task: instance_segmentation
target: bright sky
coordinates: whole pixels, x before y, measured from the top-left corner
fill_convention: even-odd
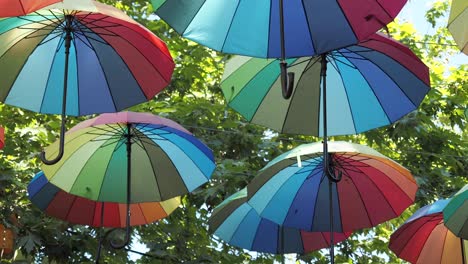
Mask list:
[[[410,0],[405,6],[397,17],[397,19],[401,22],[405,21],[410,22],[414,25],[417,31],[421,34],[429,34],[433,32],[432,26],[426,21],[425,16],[426,11],[431,7],[435,0]],[[450,59],[450,63],[455,66],[458,66],[464,64],[468,64],[468,56],[467,56],[460,52],[459,54],[454,56]],[[448,23],[444,20],[444,27]],[[448,16],[446,19],[448,20]]]

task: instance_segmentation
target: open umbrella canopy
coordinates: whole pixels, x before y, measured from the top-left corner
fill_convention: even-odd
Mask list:
[[[180,125],[171,120],[146,113],[120,112],[116,113],[102,114],[95,118],[80,123],[67,132],[64,157],[57,164],[41,166],[45,175],[52,184],[69,193],[96,201],[126,203],[128,191],[127,184],[131,184],[131,192],[130,203],[137,203],[163,201],[192,191],[209,180],[215,168],[214,158],[211,150]],[[57,153],[58,143],[56,142],[45,150],[51,155]],[[131,161],[131,169],[126,161]]]
[[[285,57],[291,57],[310,56],[319,54],[356,43],[366,38],[393,20],[407,1],[405,0],[320,0],[315,1],[245,0],[225,0],[221,1],[205,0],[190,1],[172,0],[151,0],[155,13],[171,26],[184,37],[216,50],[227,53],[258,57],[281,58],[281,21],[280,7],[283,13],[284,27]]]
[[[459,48],[462,52],[468,55],[468,28],[467,24],[468,18],[468,1],[464,0],[452,0],[451,8],[448,23],[448,28]]]
[[[372,227],[398,216],[410,205],[414,202],[417,186],[414,179],[409,171],[397,163],[369,147],[351,143],[337,141],[329,143],[329,150],[330,170],[336,174],[340,174],[342,178],[332,187],[334,221],[333,226],[334,232],[351,231],[364,228]],[[329,191],[329,181],[325,175],[323,163],[322,143],[311,143],[302,145],[283,154],[269,162],[247,187],[249,199],[248,203],[263,217],[281,225],[298,228],[309,231],[328,232],[331,227],[329,210],[330,206]]]
[[[390,124],[417,108],[430,89],[429,71],[427,66],[407,47],[392,39],[381,34],[375,34],[358,44],[330,52],[326,55],[327,70],[326,75],[328,97],[326,98],[327,130],[328,135],[336,135],[355,134]],[[221,87],[229,106],[238,112],[250,122],[268,127],[284,133],[302,134],[323,136],[324,89],[321,80],[321,57],[307,57],[288,59],[289,71],[294,72],[297,79],[291,98],[284,101],[281,91],[281,78],[277,60],[270,60],[237,56],[227,61]]]
[[[64,81],[68,87],[66,91],[66,114],[76,116],[107,112],[116,112],[151,99],[170,82],[174,64],[166,45],[150,31],[136,22],[118,9],[92,0],[65,0],[25,16],[13,17],[0,20],[0,101],[40,113],[55,114],[62,113],[62,98],[64,94]],[[65,61],[67,48],[69,52],[69,61]],[[67,76],[63,75],[68,66]],[[70,40],[69,47],[66,40]]]
[[[468,239],[468,183],[458,192],[453,196],[451,200],[443,210],[444,222],[448,229],[454,233],[455,235],[464,239]]]
[[[308,232],[293,228],[283,227],[259,216],[255,210],[247,203],[247,189],[245,188],[229,197],[214,209],[209,221],[210,229],[214,234],[228,243],[246,249],[260,252],[277,254],[294,253],[302,254],[330,246],[330,235],[326,232]],[[335,242],[339,242],[344,240],[351,234],[349,233],[334,233]]]
[[[126,215],[126,204],[110,202],[98,202],[70,194],[57,187],[48,181],[43,172],[39,172],[28,185],[28,196],[32,203],[49,215],[62,220],[75,224],[87,225],[95,227],[115,227],[113,228],[125,227]],[[180,197],[176,197],[162,202],[156,202],[134,203],[130,205],[130,225],[133,226],[146,224],[154,222],[171,214],[180,204]]]
[[[468,242],[457,237],[451,232],[447,228],[444,223],[442,211],[451,199],[441,199],[430,205],[424,206],[417,211],[401,226],[391,235],[389,247],[397,256],[414,264],[429,264],[444,263],[457,264],[468,263],[468,255],[464,253],[468,251]]]
[[[47,6],[62,1],[60,0],[0,0],[0,17],[5,17],[22,16]]]

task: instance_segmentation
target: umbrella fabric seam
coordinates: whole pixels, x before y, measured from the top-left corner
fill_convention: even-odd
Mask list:
[[[244,88],[241,88],[241,92],[240,90],[228,103],[230,106],[231,104],[231,102],[235,101],[235,100],[244,90]],[[253,79],[259,75],[260,73],[260,71],[257,71],[257,72],[253,77],[249,78],[249,80],[244,87],[245,87],[251,83]],[[255,110],[252,116],[252,118],[247,118],[242,114],[241,114],[245,119],[249,120],[249,121],[253,119],[257,111],[261,104],[259,104]],[[262,67],[262,70],[271,65],[271,63],[275,63],[273,62],[272,62]],[[261,98],[263,99],[259,101],[261,101],[265,98],[268,93],[268,92]],[[250,60],[243,64],[249,63],[251,59],[248,59]]]
[[[309,35],[310,42],[314,51],[318,51],[316,49],[316,45],[314,41],[314,38],[312,38],[312,33],[309,22],[308,12],[306,12],[305,7],[304,0],[301,0],[302,5],[302,9],[304,13],[304,18],[305,16],[308,31]],[[337,3],[339,6],[338,0]],[[316,54],[319,55],[321,54]],[[341,7],[340,8],[341,10]],[[349,21],[348,22],[349,24]]]
[[[346,20],[347,24],[351,30],[350,30],[353,34],[353,35],[356,40],[354,43],[359,42],[359,39],[352,25],[354,25],[349,21],[348,17],[344,11],[344,10],[341,6],[339,1],[337,0],[336,1],[336,2],[340,9],[342,14],[343,14],[344,19]],[[322,55],[320,54],[331,52],[335,50],[340,50],[338,49],[344,48],[350,45],[345,45],[340,47],[336,47],[333,49],[329,49],[317,55]],[[374,2],[379,2],[377,1],[376,1]],[[301,0],[303,1],[305,0]]]
[[[391,204],[388,200],[381,188],[380,189],[379,185],[374,182],[374,180],[372,180],[372,175],[368,175],[368,177],[373,186],[375,186],[376,190],[377,188],[380,194],[381,193],[385,201],[389,206],[392,210],[396,218],[399,214],[397,214],[395,210]],[[399,186],[395,184],[393,180],[389,179],[389,177],[385,173],[381,172],[386,176],[387,180],[388,178],[392,184],[397,186],[397,187]],[[367,175],[358,167],[355,167],[355,169],[360,171],[363,175]],[[351,177],[348,178],[352,179]],[[378,171],[382,172],[380,170]]]
[[[117,50],[104,38],[98,33],[93,30],[93,29],[88,27],[87,25],[80,22],[83,26],[84,26],[89,30],[98,36],[108,45],[109,49],[113,50],[118,56],[127,69],[127,72],[130,73],[134,81],[138,84],[139,92],[141,92],[144,96],[146,99],[146,95],[143,90],[138,80],[127,63]],[[98,60],[103,70],[103,73],[106,78],[106,82],[108,85],[109,94],[110,94],[115,107],[116,111],[121,111],[120,107],[117,107],[117,105],[114,100],[113,89],[111,89],[111,86],[109,82],[108,83],[108,78],[105,69],[101,63],[100,57],[98,55],[92,43],[86,35],[87,34],[83,34],[93,48],[94,53],[95,52],[97,60]],[[116,38],[123,39],[123,40],[128,42],[126,39],[111,31],[112,33],[117,35]],[[128,43],[132,46],[139,52],[139,50],[135,48],[135,46],[130,43]],[[101,30],[109,31],[110,30],[104,29]],[[118,25],[121,26],[126,27],[120,24]]]
[[[377,68],[381,70],[383,74],[385,74],[389,79],[393,81],[393,82],[398,88],[411,102],[415,108],[416,110],[418,104],[414,102],[412,97],[408,96],[408,95],[404,89],[402,89],[398,82],[395,81],[393,77],[388,74],[383,68],[381,68],[379,64],[373,63]],[[425,86],[429,86],[403,64],[379,50],[374,50],[379,54],[380,54],[393,61],[398,65],[407,70],[407,72],[411,74],[413,76],[418,80],[422,82]],[[370,61],[372,61],[364,55],[356,52],[354,52]],[[429,93],[430,87],[425,93],[426,95],[428,91]],[[369,48],[364,45],[365,41],[362,46],[367,48]]]
[[[397,187],[397,189],[401,189],[398,184],[397,184],[385,173],[378,169],[379,171],[380,172],[385,175],[385,176],[392,184],[392,185]],[[352,159],[347,157],[342,157],[345,159],[350,159],[356,162],[363,163],[369,166],[365,161],[355,160]],[[384,193],[373,180],[370,181],[379,189],[380,193]],[[387,166],[390,166],[385,163],[377,159],[373,159],[376,161]],[[359,170],[362,174],[366,175],[359,167],[355,167],[355,169]],[[411,200],[413,199],[407,195],[406,192],[403,192],[408,199]],[[351,162],[341,159],[342,162],[345,162],[350,164]],[[396,170],[398,173],[398,174],[402,175],[402,173],[392,167],[392,169]],[[383,195],[383,196],[389,205],[391,204],[387,200],[385,195]],[[392,206],[390,206],[395,213],[396,214]],[[372,177],[367,177],[370,179],[372,179]]]
[[[102,71],[103,76],[107,85],[107,90],[112,101],[115,111],[118,111],[118,108],[113,95],[110,83],[109,84],[109,79],[108,75],[104,69],[104,67],[101,61],[101,59],[98,55],[95,48],[90,40],[86,34],[83,34],[83,35],[86,39],[92,48],[92,50],[96,57],[96,59],[99,63],[100,68]],[[109,44],[103,39],[110,47],[113,47]],[[96,33],[90,29],[94,34],[98,34]]]
[[[110,29],[100,28],[103,30],[110,32],[117,35],[117,37],[123,40],[133,47],[136,51],[143,56],[147,62],[153,66],[156,71],[157,71],[164,81],[169,82],[171,80],[167,80],[165,76],[160,72],[159,67],[156,66],[158,65],[154,65],[152,61],[148,59],[146,55],[131,42],[126,39],[121,37]],[[151,44],[151,41],[150,41],[144,36],[137,31],[125,25],[121,24],[118,25],[129,30],[136,33],[146,40]],[[134,75],[131,69],[128,65],[126,61],[122,58],[122,60],[125,64],[131,73],[136,82],[139,83],[137,78]],[[171,57],[167,56],[167,54],[163,52],[159,52],[161,54],[171,61],[173,61]],[[114,50],[116,53],[120,55],[120,53],[115,50],[112,45],[109,44]],[[95,34],[99,35],[99,34],[93,31]],[[113,22],[108,22],[111,23]]]
[[[92,158],[96,153],[98,149],[100,149],[103,145],[108,143],[109,140],[113,140],[110,138],[109,139],[103,140],[103,142],[99,147],[94,150],[90,156],[83,165],[80,170],[76,175],[76,176],[75,180],[71,186],[70,190],[72,190],[75,186],[79,177],[85,168]],[[102,182],[101,180],[101,185],[99,193],[97,197],[97,201],[99,201],[100,194],[101,190],[103,184],[102,183],[104,180],[106,174],[105,173]],[[87,197],[81,196],[81,197],[90,199],[91,201],[92,199]],[[86,144],[86,143],[82,145],[83,146],[87,145]],[[67,159],[64,163],[68,161],[68,157]],[[108,165],[106,168],[106,171],[107,173],[107,169]],[[74,154],[76,152],[75,150]],[[68,156],[71,157],[71,156],[72,155]],[[114,150],[113,153],[115,150],[114,148]]]
[[[233,25],[234,19],[239,9],[239,8],[241,1],[238,1],[238,3],[236,7],[236,9],[233,14],[232,17],[231,21],[228,28],[227,29],[226,34],[225,34],[223,42],[221,46],[221,51],[225,50],[224,49],[224,47],[229,36],[232,25]]]
[[[81,145],[72,151],[71,154],[70,152],[70,150],[68,150],[68,154],[69,152],[70,154],[66,155],[69,157],[70,156],[79,150],[85,145],[83,144],[81,144]],[[58,167],[55,172],[53,176],[51,176],[50,180],[49,180],[50,182],[55,175],[62,167],[65,163],[64,161],[60,166],[56,166]],[[66,143],[68,143],[72,142],[83,136],[88,135],[86,134],[81,134],[76,137],[75,137],[71,140]],[[58,148],[56,151],[51,152],[51,154],[49,155],[56,154],[58,152]],[[99,135],[95,135],[97,136],[92,139],[95,139],[100,136]],[[69,159],[66,157],[64,157],[64,159]]]
[[[356,191],[360,199],[366,213],[366,215],[368,219],[371,226],[375,226],[375,225],[370,217],[370,215],[367,207],[361,194],[361,193],[357,187],[353,178],[349,176],[348,177],[353,184],[352,185]],[[338,184],[339,184],[338,182],[336,188],[338,192]],[[348,230],[343,230],[346,231],[350,231]],[[392,209],[393,211],[393,208]]]
[[[440,257],[440,262],[441,264],[443,259],[445,248],[446,250],[445,243],[446,239],[447,241],[447,237],[450,231],[449,231],[445,226],[446,230],[444,237],[444,243],[441,245],[444,245],[442,253]],[[443,225],[443,217],[441,221],[438,225],[441,224]],[[425,245],[427,243],[427,239],[426,241]]]
[[[104,177],[102,179],[98,194],[97,199],[98,201],[101,196],[102,189],[104,185],[103,183],[106,177],[109,167],[110,164],[112,160],[112,158],[109,158],[107,163],[106,168],[104,172]],[[120,143],[118,145],[117,143],[113,150],[111,157],[113,156],[115,152],[118,148],[116,147],[122,147]],[[120,138],[119,142],[121,140]],[[105,202],[103,201],[102,201],[103,203]],[[95,128],[94,126],[93,128]],[[127,165],[128,167],[128,164]],[[84,166],[83,167],[84,169]]]
[[[145,145],[143,141],[143,140],[140,139],[143,148],[146,156],[147,156],[150,162],[149,162],[151,166],[152,170],[155,180],[156,186],[160,197],[162,200],[162,194],[159,182],[158,181],[157,173],[155,169],[156,169],[152,162],[151,163],[151,159],[149,156]],[[137,128],[137,124],[133,129],[138,132],[145,136],[145,138],[146,138],[150,139],[147,136],[138,129]]]
[[[65,44],[61,41],[59,41],[58,46],[55,53],[54,54],[52,62],[50,65],[50,68],[48,74],[47,80],[45,86],[44,92],[42,94],[42,98],[41,103],[39,109],[40,112],[42,112],[42,109],[47,92],[49,85],[49,81],[51,80],[52,70],[53,67],[58,53],[62,44],[63,45]],[[46,38],[45,39],[49,36],[51,35],[49,33]],[[52,31],[50,33],[53,33],[53,29]],[[39,44],[38,47],[42,44]]]
[[[354,130],[355,135],[356,134],[358,133],[358,129],[357,129],[355,120],[355,116],[353,112],[353,108],[351,106],[347,87],[342,77],[341,70],[338,66],[339,65],[335,62],[336,65],[334,65],[331,61],[330,63],[335,69],[338,73],[341,78],[340,79],[340,80],[343,85],[343,89],[345,94],[346,94],[348,109],[349,107],[349,112],[350,112]],[[372,90],[371,88],[370,90]]]
[[[15,83],[17,78],[21,73],[24,68],[25,65],[31,54],[33,54],[35,51],[40,45],[36,45],[32,50],[30,54],[27,57],[25,61],[26,62],[22,64],[11,86],[9,87],[5,97],[2,101],[5,101],[8,97]],[[13,47],[15,47],[20,42],[23,40],[19,40],[4,52],[0,57],[1,60],[5,54],[6,55]],[[40,30],[44,30],[42,29],[51,25],[47,25],[27,35],[28,36],[32,35],[36,33]],[[39,43],[46,39],[47,35],[44,35],[44,36],[40,41]]]
[[[285,129],[286,124],[286,120],[288,119],[290,111],[292,104],[293,99],[294,101],[294,96],[297,90],[296,88],[305,74],[301,74],[299,79],[297,80],[291,96],[289,100],[291,101],[289,102],[284,121],[281,128],[281,129],[282,134]],[[311,68],[317,61],[311,62],[313,61],[311,59],[302,72],[303,73],[311,69]],[[319,97],[317,98],[320,98],[321,91],[320,87],[319,89]],[[320,99],[319,100],[319,110],[320,108]],[[319,124],[320,124],[320,117],[318,120]],[[312,62],[310,68],[309,65],[311,63]],[[319,126],[319,125],[317,126],[318,128]]]
[[[373,86],[369,83],[368,78],[366,78],[360,70],[360,69],[356,67],[356,69],[361,75],[369,87],[369,90],[373,92],[372,93],[378,102],[379,104],[380,109],[385,113],[385,117],[388,123],[391,123],[391,121],[387,112],[383,106],[382,102],[375,92],[376,91],[372,88]],[[355,53],[346,48],[343,48],[346,50],[351,53]],[[346,56],[342,54],[346,59],[348,58]],[[351,64],[352,62],[348,60]],[[355,130],[356,132],[358,131],[356,130]],[[344,81],[343,82],[344,84]]]
[[[174,163],[172,159],[164,151],[159,145],[154,142],[149,138],[148,138],[151,142],[148,143],[154,145],[161,150],[161,151],[165,156],[166,154],[167,159],[171,162],[172,165],[175,169],[179,175],[182,175],[178,168],[177,167]],[[185,181],[182,181],[186,190],[189,190]],[[156,171],[155,174],[156,176]],[[182,179],[182,176],[181,177]]]
[[[158,135],[162,137],[169,142],[176,148],[181,150],[185,155],[195,166],[208,181],[210,178],[206,176],[203,172],[203,171],[199,166],[199,164],[198,164],[193,160],[192,155],[188,155],[185,151],[185,150],[180,147],[169,139],[164,136],[166,135],[162,134]],[[190,141],[182,137],[178,136],[179,137],[185,141],[189,143],[190,143]]]

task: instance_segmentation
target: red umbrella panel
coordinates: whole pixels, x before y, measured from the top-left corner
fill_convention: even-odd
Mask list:
[[[5,17],[22,16],[35,11],[42,8],[55,3],[61,2],[61,0],[0,0],[0,17]]]
[[[455,264],[466,264],[468,261],[466,253],[468,248],[468,242],[455,236],[444,224],[442,210],[451,199],[439,200],[433,204],[424,207],[420,209],[411,217],[396,231],[391,235],[389,247],[397,256],[413,264],[434,264],[438,263]]]
[[[100,227],[121,228],[126,227],[127,205],[122,203],[110,202],[101,202],[95,201],[65,192],[48,181],[43,172],[41,170],[34,178],[28,186],[28,195],[32,203],[49,215],[62,220],[75,224],[87,225],[95,227]],[[161,202],[152,202],[132,203],[130,206],[130,226],[143,225],[157,221],[171,214],[180,204],[180,196]]]

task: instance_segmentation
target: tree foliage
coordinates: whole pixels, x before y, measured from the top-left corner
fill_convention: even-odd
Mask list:
[[[150,250],[137,262],[142,263],[270,263],[281,260],[281,256],[252,253],[230,246],[208,233],[207,223],[211,210],[229,195],[242,188],[251,181],[257,171],[275,156],[302,143],[318,141],[318,138],[277,134],[262,127],[249,124],[237,114],[226,107],[219,86],[225,61],[230,57],[215,52],[182,38],[167,25],[156,17],[147,1],[107,0],[105,2],[116,6],[150,29],[167,43],[176,63],[172,84],[150,102],[134,107],[129,110],[151,112],[174,120],[183,125],[204,142],[214,151],[217,165],[212,181],[183,198],[183,205],[170,216],[160,222],[133,229],[133,241],[139,240]],[[357,232],[346,241],[338,245],[337,262],[354,263],[365,263],[402,262],[387,249],[390,234],[418,207],[449,196],[468,182],[468,153],[466,129],[467,120],[463,113],[467,107],[468,89],[466,74],[467,66],[448,67],[450,56],[458,52],[445,27],[448,5],[447,1],[435,2],[425,18],[434,26],[434,34],[420,35],[409,23],[393,23],[390,27],[391,35],[410,47],[430,67],[432,89],[417,111],[412,112],[393,125],[358,135],[333,138],[369,145],[408,168],[415,176],[419,184],[416,204],[401,217],[373,228]],[[78,263],[93,261],[96,251],[98,230],[84,226],[77,226],[49,217],[29,203],[27,198],[26,187],[34,174],[40,170],[40,161],[37,157],[43,146],[50,144],[58,137],[59,117],[40,114],[0,104],[0,124],[6,128],[6,146],[0,153],[0,207],[1,223],[14,230],[17,235],[16,246],[21,256],[15,262],[39,262]],[[106,238],[102,259],[110,263],[132,263],[125,250],[112,250]],[[324,250],[304,255],[297,255],[297,259],[307,263],[328,263],[328,252]],[[68,127],[89,117],[69,118]]]

